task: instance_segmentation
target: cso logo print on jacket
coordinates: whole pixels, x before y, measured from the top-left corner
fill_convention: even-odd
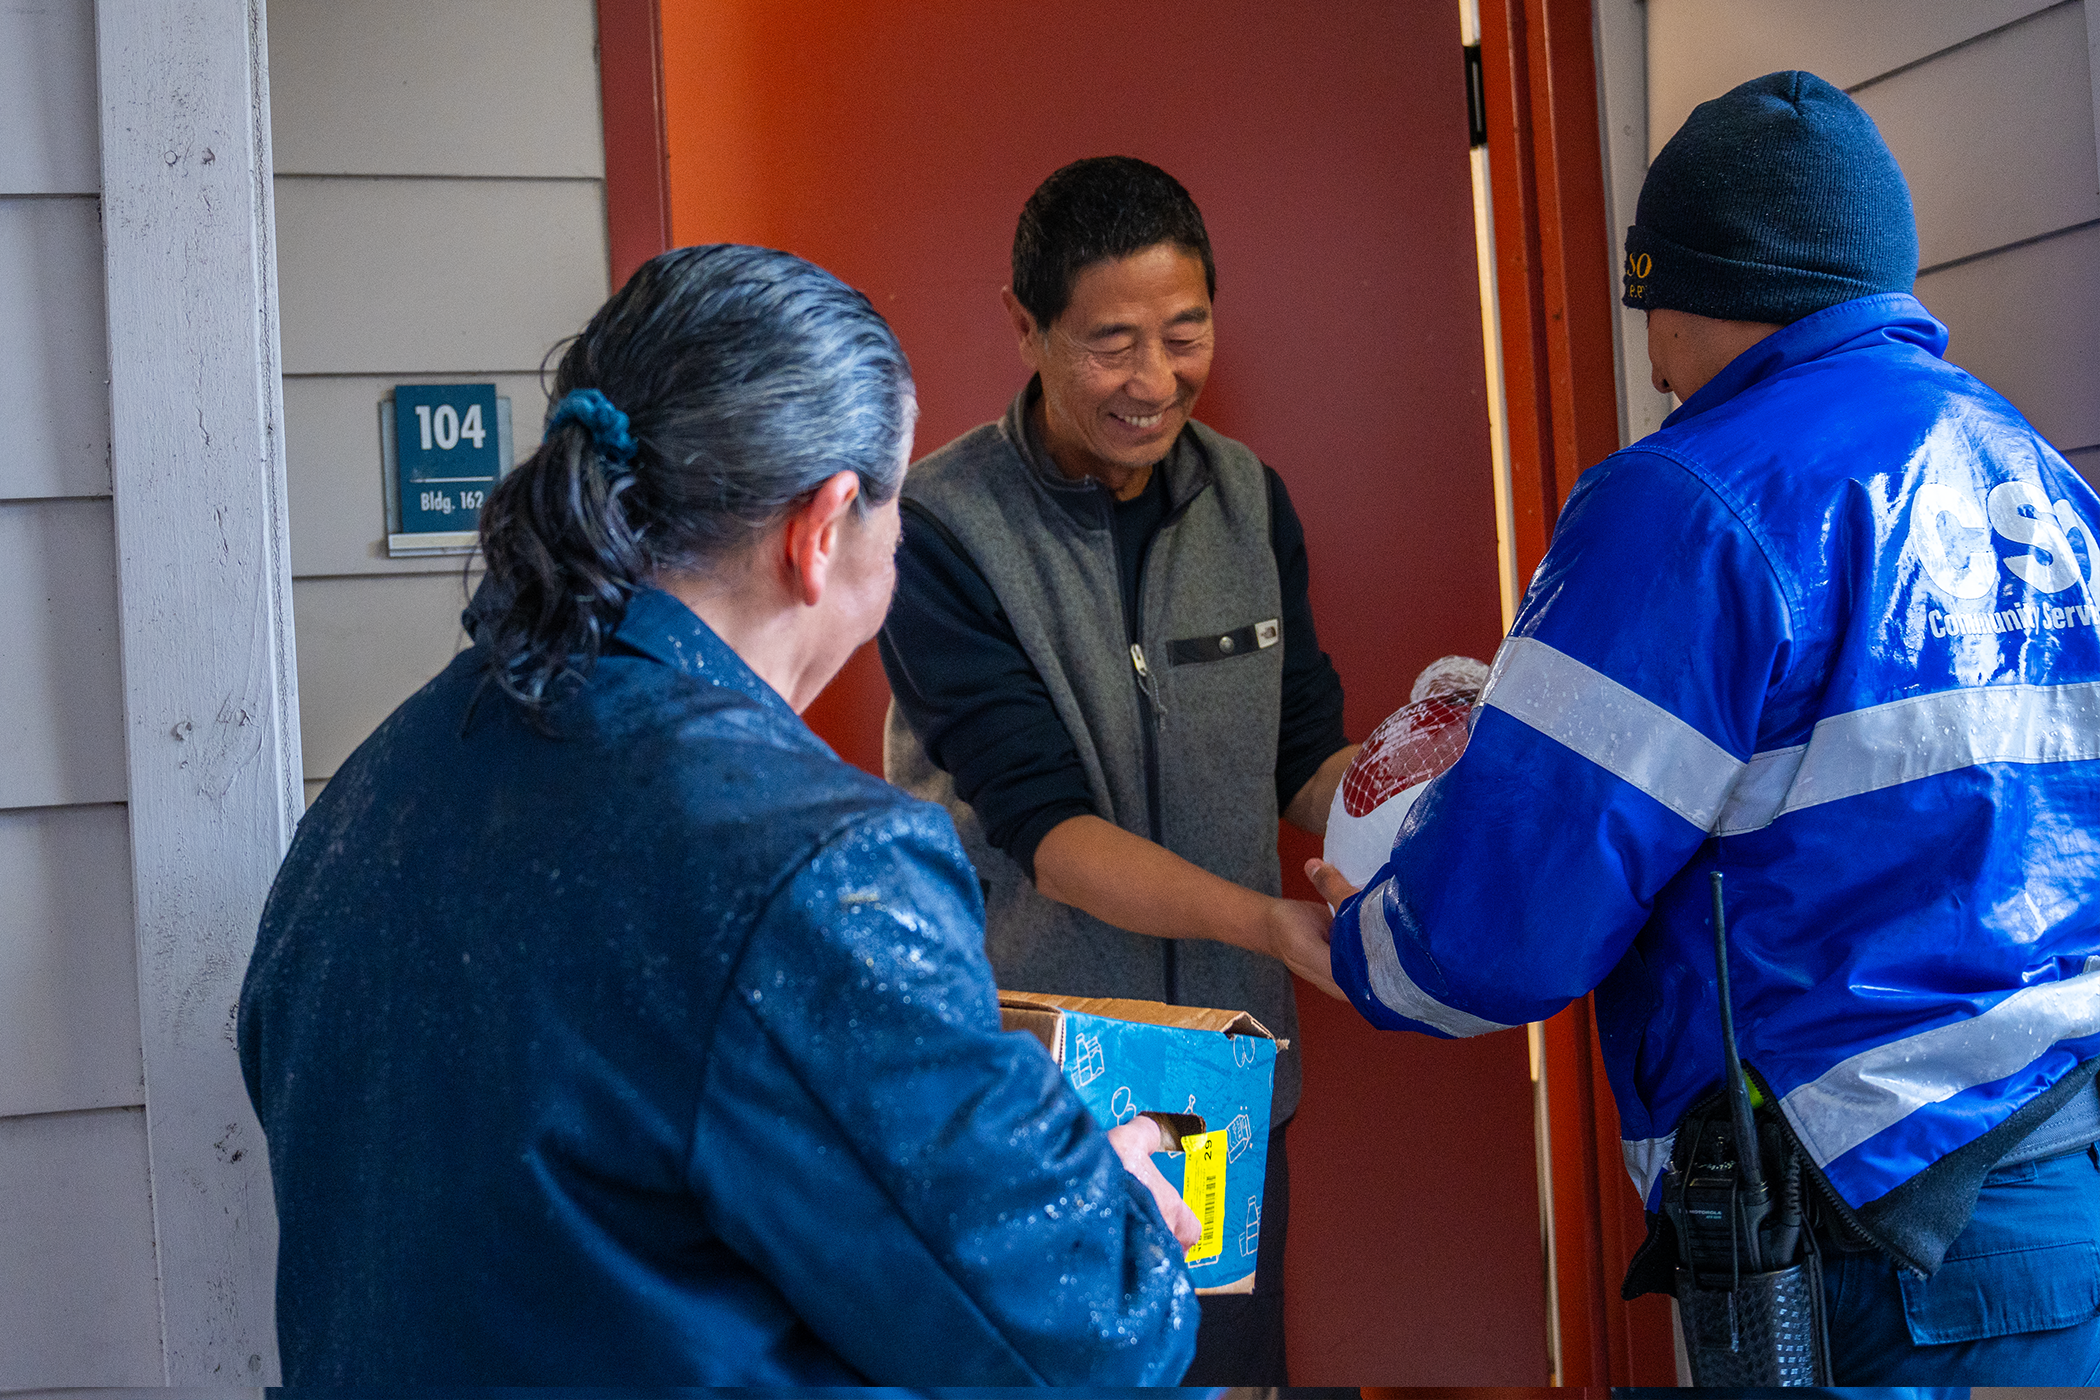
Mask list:
[[[1934,638],[2100,625],[2092,603],[2100,549],[2090,526],[2069,499],[2052,500],[2035,481],[2016,479],[1998,483],[1985,494],[1936,482],[1921,485],[1913,497],[1909,544],[1932,583],[1948,599],[1948,609],[1927,614]],[[2042,596],[2076,590],[2071,597],[2021,601],[2011,606],[1956,608],[1972,600],[1994,598],[2007,575]]]

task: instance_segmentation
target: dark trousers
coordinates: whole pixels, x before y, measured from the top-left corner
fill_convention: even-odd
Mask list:
[[[1904,1274],[1880,1252],[1825,1254],[1825,1278],[1835,1383],[1840,1386],[1934,1384],[2001,1386],[2085,1386],[2100,1382],[2100,1149],[2091,1149],[2000,1169],[1987,1176],[1971,1220],[1931,1278]]]
[[[1287,1385],[1284,1328],[1284,1249],[1289,1210],[1288,1164],[1285,1153],[1286,1124],[1270,1133],[1257,1248],[1256,1283],[1253,1293],[1208,1295],[1200,1299],[1201,1315],[1195,1357],[1182,1382],[1183,1386],[1276,1387]]]

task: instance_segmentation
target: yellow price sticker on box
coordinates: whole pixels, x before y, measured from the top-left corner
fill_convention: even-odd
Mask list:
[[[1185,1258],[1190,1265],[1221,1257],[1223,1244],[1224,1195],[1227,1164],[1227,1132],[1221,1129],[1184,1137],[1181,1141],[1184,1154],[1184,1180],[1181,1194],[1199,1221],[1201,1232],[1198,1242],[1187,1250]]]

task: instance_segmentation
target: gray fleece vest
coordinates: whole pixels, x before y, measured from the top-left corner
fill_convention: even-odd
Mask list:
[[[1110,492],[1092,480],[1073,482],[1056,470],[1025,428],[1025,389],[1000,421],[971,431],[910,468],[903,493],[942,524],[989,581],[1076,747],[1098,815],[1229,880],[1273,896],[1281,892],[1274,785],[1282,677],[1281,599],[1262,464],[1246,447],[1192,421],[1163,463],[1168,511],[1143,566],[1139,636],[1144,672],[1126,642]],[[1247,1011],[1294,1046],[1277,1060],[1273,1121],[1280,1125],[1295,1109],[1301,1088],[1292,976],[1276,960],[1206,940],[1169,941],[1131,933],[1040,895],[1016,862],[987,844],[981,823],[891,704],[885,735],[885,773],[898,787],[947,807],[987,891],[987,951],[1003,988],[1073,995],[1136,998]]]

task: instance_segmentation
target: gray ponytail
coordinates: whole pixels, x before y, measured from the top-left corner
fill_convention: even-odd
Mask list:
[[[861,508],[889,501],[899,490],[913,379],[896,336],[866,299],[824,270],[788,253],[736,245],[676,249],[645,263],[569,345],[555,373],[556,403],[593,388],[624,417],[632,440],[610,450],[590,414],[560,416],[538,451],[501,481],[481,514],[481,543],[489,580],[475,608],[476,638],[490,651],[492,678],[508,696],[537,714],[559,677],[587,674],[634,594],[661,572],[703,571],[739,552],[802,498],[842,469],[859,474]]]

